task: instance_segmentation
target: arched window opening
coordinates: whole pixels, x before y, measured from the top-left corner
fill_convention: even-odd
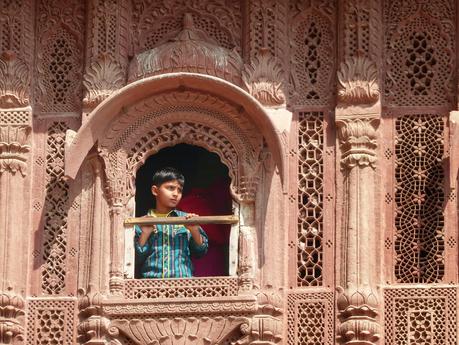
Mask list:
[[[151,179],[155,171],[161,168],[169,166],[178,169],[185,177],[185,183],[182,200],[178,206],[179,210],[195,213],[202,216],[232,214],[232,199],[230,193],[230,181],[227,167],[222,163],[217,155],[197,146],[185,144],[180,144],[175,146],[165,148],[148,158],[145,163],[136,173],[135,215],[139,217],[147,214],[148,210],[155,207],[155,200],[151,193]],[[229,249],[231,225],[201,225],[209,238],[209,248],[207,254],[201,258],[192,258],[194,269],[193,276],[199,277],[218,276],[225,276],[229,274]],[[137,271],[134,278],[139,278]]]

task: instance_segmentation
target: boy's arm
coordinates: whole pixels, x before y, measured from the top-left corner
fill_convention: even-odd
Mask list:
[[[136,258],[138,258],[142,263],[152,252],[152,247],[148,244],[148,239],[155,228],[148,226],[143,226],[142,229],[137,225],[134,226],[135,230],[134,245],[136,254]]]
[[[189,231],[191,235],[190,243],[189,246],[191,255],[196,257],[200,257],[206,254],[208,249],[208,239],[207,235],[202,228],[198,225],[187,225],[186,227]],[[187,219],[193,217],[197,216],[196,214],[190,213],[185,216]]]

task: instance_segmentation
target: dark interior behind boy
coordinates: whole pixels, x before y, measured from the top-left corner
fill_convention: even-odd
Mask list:
[[[136,265],[141,278],[168,278],[191,277],[193,273],[193,267],[190,256],[200,257],[206,254],[208,247],[208,237],[199,225],[158,225],[152,226],[144,225],[140,227],[135,225],[135,239]],[[161,217],[172,217],[183,216],[190,218],[198,215],[180,211],[175,209],[182,197],[182,193],[185,180],[183,175],[174,168],[167,167],[157,171],[153,176],[151,191],[156,201],[156,208],[148,211],[148,216]]]

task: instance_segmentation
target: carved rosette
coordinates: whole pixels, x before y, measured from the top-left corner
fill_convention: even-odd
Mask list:
[[[337,74],[338,78],[338,101],[342,103],[355,105],[362,104],[372,104],[377,102],[380,95],[380,91],[378,83],[378,73],[376,64],[367,58],[363,57],[354,57],[354,56],[346,59],[341,65]]]
[[[25,304],[24,300],[21,296],[11,293],[6,293],[4,292],[0,294],[0,344],[10,344],[16,341],[23,341],[25,336],[25,332],[22,319],[25,314]]]
[[[345,291],[339,289],[339,296],[337,300],[337,304],[339,312],[338,317],[341,322],[338,328],[337,340],[345,344],[374,345],[381,337],[380,330],[380,326],[377,321],[378,314],[378,300],[376,295],[369,289],[365,290],[363,289],[355,291]]]
[[[29,98],[28,94],[30,83],[30,76],[29,69],[26,63],[21,60],[13,51],[4,51],[0,57],[0,108],[14,108],[27,106],[29,103]]]
[[[337,124],[339,128],[339,134],[342,153],[341,164],[343,168],[351,169],[356,166],[369,166],[375,169],[375,163],[377,159],[376,155],[377,139],[377,129],[379,125],[379,118],[374,117],[362,118],[343,118],[337,118]]]
[[[284,73],[280,64],[275,57],[270,54],[269,50],[265,48],[260,50],[257,56],[252,61],[250,64],[246,64],[242,74],[242,79],[245,86],[251,95],[255,97],[259,102],[266,106],[279,106],[285,103],[286,98],[283,89],[282,79]]]
[[[29,125],[0,125],[0,174],[7,171],[15,175],[18,171],[23,176],[25,176],[27,171],[27,155],[31,148],[29,144],[29,135],[31,129]]]
[[[102,53],[88,68],[85,74],[83,84],[86,89],[85,96],[83,100],[84,105],[91,108],[95,107],[114,92],[123,87],[125,83],[125,76],[122,68],[109,53]]]

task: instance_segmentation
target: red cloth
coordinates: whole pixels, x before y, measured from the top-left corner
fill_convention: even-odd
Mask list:
[[[178,207],[182,210],[189,213],[195,213],[201,216],[230,214],[232,201],[229,192],[229,184],[225,181],[221,180],[213,184],[208,188],[192,188],[188,194],[183,197]],[[202,258],[192,260],[195,268],[194,276],[219,276],[228,274],[228,249],[230,229],[231,225],[218,225],[210,224],[201,226],[207,234],[209,239],[209,248],[207,254]]]

